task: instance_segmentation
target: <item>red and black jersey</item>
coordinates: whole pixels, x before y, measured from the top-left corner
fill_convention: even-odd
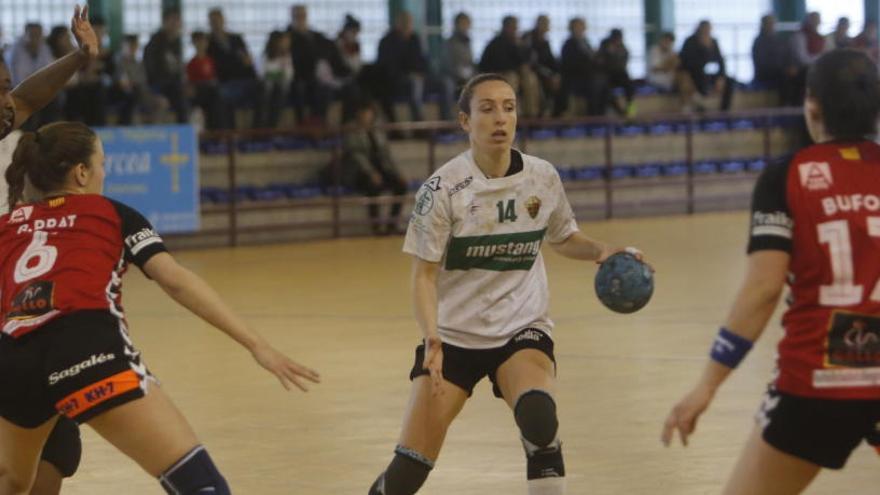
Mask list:
[[[7,214],[0,217],[0,313],[3,334],[17,337],[35,329],[58,316],[80,310],[106,309],[120,318],[124,317],[121,304],[121,278],[130,262],[142,268],[151,257],[166,250],[162,239],[142,215],[128,206],[99,195],[68,195],[33,204],[20,205]]]
[[[777,389],[790,394],[831,399],[880,399],[880,146],[871,141],[835,142],[812,145],[796,154],[791,160],[768,167],[756,183],[753,199],[749,253],[760,250],[782,250],[792,254],[789,269],[790,306],[783,318],[785,335],[779,344]]]

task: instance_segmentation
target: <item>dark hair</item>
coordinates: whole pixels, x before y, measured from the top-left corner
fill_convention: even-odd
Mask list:
[[[90,23],[94,26],[106,26],[106,21],[104,17],[99,15],[93,15],[95,16],[91,16]]]
[[[586,20],[582,17],[574,17],[569,20],[568,27],[569,31],[573,31],[576,24],[578,23],[582,23],[586,26]]]
[[[269,59],[277,58],[280,54],[277,46],[279,42],[283,36],[287,35],[286,31],[275,30],[270,33],[265,46],[264,51],[265,56]]]
[[[168,7],[162,10],[162,21],[165,21],[174,16],[180,17],[181,13],[179,8],[175,7]]]
[[[470,103],[475,91],[476,87],[483,83],[490,81],[500,81],[510,85],[510,83],[503,75],[496,73],[482,73],[471,78],[464,86],[459,97],[458,104],[460,111],[466,114],[470,115],[471,111],[471,107]]]
[[[10,210],[23,199],[25,177],[37,190],[50,191],[63,185],[70,170],[79,163],[89,164],[89,159],[95,150],[96,134],[87,125],[77,122],[56,122],[44,126],[35,132],[24,132],[19,139],[10,164],[6,171],[5,176],[8,186],[8,205]]]
[[[138,35],[132,34],[128,34],[123,36],[123,42],[129,44],[135,44],[139,43],[139,39]]]
[[[822,120],[828,134],[838,139],[860,139],[875,133],[877,129],[876,121],[880,112],[880,81],[876,65],[865,53],[852,49],[839,49],[822,55],[809,70],[807,78],[808,95],[817,100],[821,109]]]
[[[41,24],[37,22],[27,22],[25,26],[25,31],[33,29],[38,29],[42,30],[43,28],[42,24]]]
[[[193,31],[190,36],[190,40],[193,44],[194,43],[201,40],[207,40],[208,36],[206,32],[202,31]]]
[[[667,31],[661,33],[660,37],[661,41],[663,39],[668,39],[672,41],[676,40],[675,39],[675,36],[673,32]]]
[[[345,15],[343,24],[342,31],[352,30],[361,31],[361,24],[359,20],[349,13]]]
[[[617,28],[612,28],[609,34],[609,39],[623,39],[623,33],[621,29]]]
[[[71,34],[69,28],[65,25],[55,25],[51,30],[46,39],[46,42],[53,56],[58,59],[68,54],[62,50],[61,42],[65,37],[70,41]]]
[[[453,25],[457,25],[462,21],[466,19],[470,20],[470,16],[466,13],[462,11],[455,15]]]
[[[518,20],[516,16],[511,15],[507,15],[503,17],[502,22],[502,28],[506,29],[507,28],[515,24],[518,24]]]

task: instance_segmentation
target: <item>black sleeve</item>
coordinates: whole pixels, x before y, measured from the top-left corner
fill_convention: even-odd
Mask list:
[[[121,231],[124,247],[124,258],[126,262],[133,263],[142,269],[149,259],[157,254],[168,251],[162,239],[147,219],[136,210],[122,203],[113,200],[109,200],[114,206],[121,221]]]
[[[751,210],[750,236],[748,246],[748,253],[763,250],[778,250],[792,253],[792,241],[794,221],[788,205],[787,193],[786,195],[789,166],[789,158],[772,164],[763,171],[756,183],[753,194]]]

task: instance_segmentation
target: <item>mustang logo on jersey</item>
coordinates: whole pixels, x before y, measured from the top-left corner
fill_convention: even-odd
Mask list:
[[[540,252],[541,246],[546,229],[535,231],[518,233],[465,237],[453,237],[449,243],[445,266],[446,270],[461,270],[480,269],[496,271],[521,270],[530,270]]]
[[[536,196],[531,196],[526,200],[525,205],[526,209],[532,219],[536,218],[540,210],[542,203],[540,199]]]
[[[161,243],[162,241],[161,237],[153,229],[147,228],[143,228],[143,229],[126,237],[124,242],[134,256],[135,255],[146,246],[156,243]]]
[[[52,311],[53,305],[54,282],[45,280],[31,283],[19,292],[13,299],[6,317],[8,319],[26,319],[36,317]]]

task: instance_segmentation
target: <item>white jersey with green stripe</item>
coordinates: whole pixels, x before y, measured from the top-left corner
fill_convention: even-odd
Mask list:
[[[531,327],[550,333],[554,324],[548,315],[549,295],[546,272],[541,254],[542,242],[560,243],[579,230],[557,171],[549,162],[513,150],[512,163],[521,156],[522,168],[520,172],[500,178],[488,179],[476,165],[471,151],[464,152],[441,167],[418,191],[403,250],[421,259],[440,264],[437,283],[438,301],[438,331],[443,342],[461,347],[477,349],[501,347],[520,330]]]

